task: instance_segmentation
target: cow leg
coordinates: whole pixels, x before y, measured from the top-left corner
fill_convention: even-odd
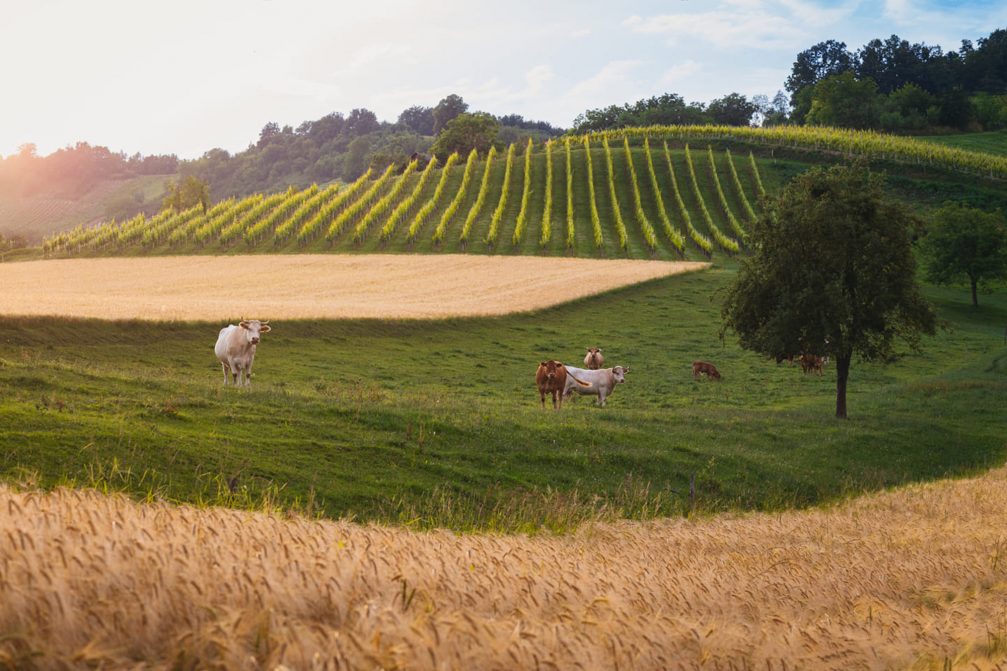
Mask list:
[[[552,403],[554,410],[558,409],[557,399],[558,395],[558,390],[555,389],[551,390]]]
[[[227,386],[229,381],[228,379],[229,375],[229,370],[227,364],[221,361],[222,370],[223,368],[224,381],[224,385]]]
[[[554,390],[553,395],[554,393],[554,403],[559,403],[556,405],[557,409],[561,409],[563,401],[563,394],[562,390]]]
[[[546,397],[545,391],[540,390],[540,395],[541,407],[544,411],[545,407],[545,395]]]

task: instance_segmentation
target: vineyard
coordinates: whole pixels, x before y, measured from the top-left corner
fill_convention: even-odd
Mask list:
[[[925,167],[991,179],[1007,178],[1007,158],[877,133],[801,127],[761,129],[707,126],[633,128],[551,141],[545,144],[510,145],[506,150],[431,161],[369,170],[354,182],[221,201],[206,210],[165,211],[153,216],[78,228],[46,238],[42,250],[49,257],[212,253],[369,252],[451,252],[562,255],[617,258],[702,259],[717,254],[735,255],[744,249],[748,227],[758,214],[760,198],[779,187],[778,180],[764,173],[767,150],[811,152],[833,158],[854,158]]]
[[[368,171],[352,184],[339,184],[219,201],[204,212],[197,208],[77,228],[46,238],[42,250],[51,257],[136,255],[318,252],[337,251],[392,252],[406,251],[562,255],[617,258],[704,259],[717,252],[735,254],[742,248],[744,228],[756,214],[762,179],[757,159],[705,147],[700,151],[646,142],[584,140],[509,146],[505,151],[449,157],[442,165],[435,159],[423,165],[414,161],[396,173],[395,167]]]

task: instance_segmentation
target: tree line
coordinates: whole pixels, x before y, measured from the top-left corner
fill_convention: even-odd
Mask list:
[[[100,182],[108,179],[133,177],[141,175],[155,175],[172,174],[178,171],[179,159],[174,155],[157,155],[143,156],[138,153],[129,156],[121,152],[113,152],[102,146],[93,146],[85,142],[79,142],[74,145],[62,148],[44,157],[38,155],[36,145],[30,143],[22,145],[17,153],[0,159],[0,193],[11,195],[30,195],[41,190],[56,191],[67,197],[78,197]]]
[[[336,180],[352,182],[369,169],[382,170],[391,163],[405,168],[413,154],[428,154],[447,128],[461,116],[455,136],[472,117],[486,126],[475,139],[462,141],[469,150],[482,140],[487,128],[492,130],[492,142],[503,144],[526,141],[529,136],[538,141],[562,134],[564,130],[542,121],[527,120],[516,114],[497,116],[485,113],[468,114],[469,105],[459,96],[451,93],[432,107],[412,106],[402,111],[394,123],[379,121],[374,112],[364,108],[353,109],[348,115],[335,112],[315,120],[305,121],[295,128],[271,122],[263,127],[256,142],[243,151],[233,154],[221,149],[212,149],[196,160],[183,162],[180,167],[182,174],[195,176],[208,184],[214,199],[232,195],[239,196],[261,191],[279,191],[291,185],[299,187]]]
[[[1007,30],[997,29],[975,43],[964,39],[959,50],[944,52],[941,47],[909,42],[895,34],[885,39],[874,39],[855,51],[850,51],[845,43],[833,40],[821,42],[799,53],[785,84],[791,108],[788,122],[878,130],[916,132],[935,129],[996,130],[1007,128]]]
[[[394,123],[379,121],[375,113],[365,108],[355,108],[347,114],[336,112],[293,126],[269,122],[263,126],[257,139],[244,150],[234,153],[214,147],[195,160],[181,160],[176,156],[129,156],[83,142],[56,151],[46,156],[39,156],[33,144],[22,145],[18,153],[0,159],[0,193],[26,197],[43,190],[75,199],[103,181],[146,175],[180,175],[170,187],[164,204],[179,207],[258,192],[281,191],[290,186],[300,187],[337,180],[352,182],[369,168],[382,169],[393,163],[405,168],[412,154],[428,154],[440,134],[459,116],[466,117],[458,122],[454,137],[465,129],[465,123],[473,117],[491,129],[492,141],[502,146],[532,138],[538,142],[564,133],[564,129],[515,114],[496,116],[484,113],[468,114],[469,105],[459,96],[452,93],[432,107],[414,105],[402,111]],[[127,216],[136,212],[137,203],[131,211],[113,214]]]
[[[734,92],[708,103],[686,102],[680,94],[668,93],[628,103],[587,110],[575,118],[572,131],[579,133],[637,126],[662,125],[711,124],[739,126],[792,124],[817,125],[913,133],[963,130],[974,131],[1007,129],[1007,30],[997,29],[974,43],[964,39],[959,50],[944,52],[940,46],[912,43],[893,34],[886,39],[874,39],[852,52],[844,42],[828,39],[798,53],[783,89],[772,98],[766,95],[746,96]]]

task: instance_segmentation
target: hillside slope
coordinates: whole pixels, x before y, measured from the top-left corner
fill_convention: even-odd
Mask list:
[[[708,258],[713,254],[733,255],[744,248],[746,227],[757,214],[761,194],[775,192],[792,175],[816,163],[861,159],[890,172],[907,199],[919,204],[937,200],[941,192],[954,191],[967,200],[989,200],[983,189],[996,189],[1007,176],[1007,158],[884,134],[805,127],[744,128],[705,126],[670,126],[625,129],[564,139],[542,145],[517,146],[486,156],[451,157],[450,166],[410,164],[397,176],[392,169],[369,171],[354,183],[221,201],[207,211],[163,212],[155,217],[75,230],[46,239],[44,253],[56,256],[89,255],[335,251],[513,253],[642,258]]]
[[[451,168],[423,170],[411,165],[403,175],[371,172],[352,184],[223,201],[207,211],[165,212],[156,217],[76,230],[47,239],[45,249],[52,256],[344,251],[505,253],[672,259],[704,259],[717,250],[731,254],[743,243],[737,223],[750,220],[763,183],[778,187],[772,176],[758,174],[766,162],[720,150],[670,148],[662,142],[632,145],[572,142],[568,162],[565,144],[536,147],[527,163],[522,152],[513,152],[508,170],[506,152],[487,159],[458,160]]]
[[[130,216],[140,211],[155,211],[159,208],[166,184],[172,177],[167,175],[149,175],[120,180],[104,180],[80,196],[47,191],[26,196],[0,192],[0,234],[7,236],[20,235],[37,244],[45,236],[80,225],[94,225],[113,216]]]

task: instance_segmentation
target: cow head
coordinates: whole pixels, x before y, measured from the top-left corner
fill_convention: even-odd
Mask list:
[[[613,377],[616,384],[623,383],[625,382],[625,374],[629,372],[629,367],[615,366],[612,370]]]
[[[268,321],[250,320],[243,320],[238,324],[242,329],[248,342],[253,345],[258,344],[261,334],[270,331],[271,327],[268,325]]]
[[[545,378],[551,381],[555,379],[558,372],[564,365],[560,362],[555,360],[541,361],[540,368],[544,368],[545,372]]]

